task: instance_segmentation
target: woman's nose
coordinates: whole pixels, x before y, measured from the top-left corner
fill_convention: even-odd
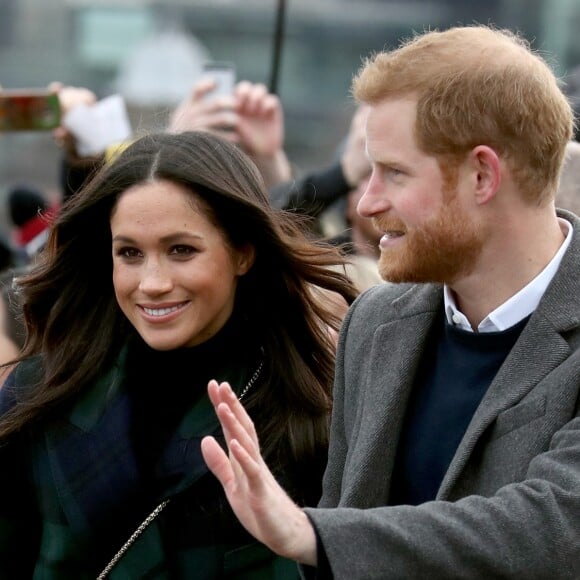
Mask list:
[[[163,268],[161,264],[156,262],[146,264],[143,270],[140,281],[140,289],[147,294],[161,294],[170,291],[173,287],[173,282],[171,277],[167,271]]]

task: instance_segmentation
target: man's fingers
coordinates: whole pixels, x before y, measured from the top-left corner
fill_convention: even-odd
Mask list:
[[[256,473],[263,461],[260,454],[259,444],[253,423],[227,381],[219,384],[214,379],[208,383],[208,395],[213,405],[221,425],[228,448],[233,460],[228,462],[228,466],[231,473],[231,477],[235,477],[238,467],[248,476],[256,477]],[[220,447],[221,454],[214,450],[208,458],[214,461],[221,458],[222,462],[225,454]],[[210,453],[212,450],[212,443],[207,443]],[[217,467],[220,469],[220,462]]]
[[[215,379],[211,379],[208,384],[208,395],[212,404],[216,409],[221,401],[220,396],[219,384]]]
[[[208,384],[208,395],[222,427],[225,439],[228,445],[233,438],[240,438],[246,447],[254,444],[251,435],[246,434],[246,428],[254,432],[253,424],[246,412],[239,402],[229,383],[225,382],[218,384],[216,380],[211,380]],[[240,407],[236,410],[236,404]]]
[[[257,489],[263,487],[263,481],[261,475],[260,463],[256,461],[243,445],[236,439],[230,441],[230,451],[241,469],[252,489],[255,494]]]
[[[221,383],[218,388],[220,392],[220,397],[223,402],[227,404],[230,410],[235,418],[237,423],[241,426],[241,431],[243,431],[245,436],[248,436],[254,446],[259,447],[257,436],[253,422],[242,404],[237,397],[228,383]],[[246,442],[242,438],[241,443]]]
[[[202,455],[208,467],[220,482],[225,489],[232,485],[234,481],[234,473],[228,457],[224,451],[214,438],[215,437],[207,436],[201,440],[201,449]]]
[[[217,409],[217,413],[225,435],[228,446],[229,447],[232,440],[237,440],[247,452],[257,461],[261,460],[257,439],[255,436],[255,431],[252,423],[250,430],[242,424],[238,416],[232,410],[230,401],[219,404]]]

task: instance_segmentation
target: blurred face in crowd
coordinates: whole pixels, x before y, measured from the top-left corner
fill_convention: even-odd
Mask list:
[[[184,187],[168,181],[154,181],[134,186],[122,194],[112,214],[110,222],[112,237],[113,281],[116,298],[122,311],[148,345],[156,350],[167,350],[201,344],[217,333],[232,314],[238,278],[246,273],[253,263],[253,250],[237,251],[230,247],[224,235],[208,218],[201,203]]]
[[[443,174],[437,159],[419,149],[414,133],[416,114],[416,100],[409,98],[400,98],[381,102],[371,108],[367,123],[367,152],[372,162],[373,169],[367,188],[358,205],[358,211],[363,217],[372,218],[374,226],[382,233],[379,244],[381,253],[379,268],[384,279],[396,282],[439,282],[450,283],[469,272],[482,247],[483,237],[462,202],[469,197],[469,183],[461,177],[461,165],[457,170],[457,185],[451,189]]]
[[[370,176],[360,181],[357,187],[349,192],[347,197],[346,218],[351,229],[351,238],[356,248],[356,252],[374,257],[377,257],[379,252],[379,242],[382,235],[381,231],[377,230],[371,219],[361,216],[357,209],[358,204],[368,185]]]

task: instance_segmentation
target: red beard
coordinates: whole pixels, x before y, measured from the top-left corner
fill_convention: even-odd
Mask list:
[[[418,283],[431,282],[448,284],[471,271],[483,245],[484,235],[466,212],[462,210],[454,197],[445,203],[438,214],[419,228],[409,228],[401,221],[393,218],[375,219],[374,223],[380,231],[400,232],[405,234],[403,240],[392,248],[382,249],[379,264],[379,271],[385,280],[397,283],[404,282]]]

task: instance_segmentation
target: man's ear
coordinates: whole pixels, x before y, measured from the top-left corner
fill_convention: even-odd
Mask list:
[[[485,204],[493,200],[501,184],[502,171],[500,159],[495,150],[488,146],[481,145],[474,148],[469,155],[470,162],[476,174],[476,179],[475,200],[477,204]]]

